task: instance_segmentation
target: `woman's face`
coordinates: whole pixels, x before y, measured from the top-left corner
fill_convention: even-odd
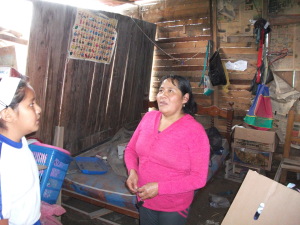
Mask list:
[[[170,116],[178,114],[182,114],[182,110],[183,104],[185,104],[188,100],[188,93],[183,96],[181,91],[178,87],[176,79],[173,84],[171,79],[165,79],[162,83],[159,89],[159,91],[157,95],[157,101],[159,109],[165,116]]]

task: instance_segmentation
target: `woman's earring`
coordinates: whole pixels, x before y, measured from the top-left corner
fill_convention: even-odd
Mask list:
[[[185,107],[185,104],[183,104],[183,107]]]

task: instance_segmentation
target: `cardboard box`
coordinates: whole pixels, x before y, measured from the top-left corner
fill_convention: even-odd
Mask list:
[[[232,162],[239,165],[244,166],[255,168],[260,168],[266,170],[271,170],[272,162],[273,152],[263,151],[251,149],[236,147],[235,146],[232,150]]]
[[[124,155],[124,151],[128,143],[128,142],[120,144],[118,146],[118,158],[121,159],[122,159]]]
[[[231,159],[228,159],[225,163],[226,167],[225,168],[225,173],[224,178],[226,179],[240,183],[242,183],[246,175],[250,168],[248,167],[242,166],[238,164],[234,163],[233,164]],[[258,173],[263,174],[264,172],[265,171],[260,168],[256,168],[254,167],[250,169],[252,169],[256,170]]]
[[[253,171],[249,170],[239,190],[222,223],[222,225],[233,225],[237,224],[242,225],[295,225],[300,223],[300,215],[299,211],[300,201],[300,193],[294,190],[288,188],[281,184]],[[253,219],[258,208],[261,203],[265,204],[263,209],[257,220]]]
[[[243,148],[252,149],[266,152],[266,151],[270,152],[274,152],[276,149],[279,140],[277,134],[273,131],[264,131],[253,129],[246,128],[236,127],[234,131],[234,144],[233,142],[234,147],[238,147]]]
[[[232,163],[230,159],[225,162],[226,167],[225,168],[225,173],[224,178],[230,180],[240,183],[242,183],[244,179],[246,174],[246,170],[243,169],[238,166],[236,168],[235,164]],[[248,172],[248,169],[247,170]]]

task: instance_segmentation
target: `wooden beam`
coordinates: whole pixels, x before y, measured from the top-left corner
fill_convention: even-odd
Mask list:
[[[71,210],[71,212],[76,212],[80,214],[81,215],[83,215],[89,217],[90,215],[91,214],[83,210],[81,210],[75,207],[63,203],[62,206],[68,210]],[[122,225],[118,223],[116,223],[114,222],[101,217],[100,215],[100,217],[92,218],[90,219],[95,219],[101,221],[101,224],[106,225]]]
[[[203,68],[203,66],[174,66],[172,67],[153,67],[153,71],[199,71],[199,74],[200,72]]]
[[[14,37],[4,34],[0,34],[0,39],[3,40],[14,42],[19,44],[28,45],[28,40],[23,39]]]
[[[81,194],[63,188],[62,190],[62,194],[71,197],[78,199],[85,202],[111,210],[115,212],[121,213],[134,218],[139,218],[139,213],[130,209],[124,208],[126,207],[121,207],[114,205],[108,203],[91,197],[85,196]]]
[[[213,44],[212,49],[212,55],[219,47],[217,36],[217,31],[218,33],[217,26],[217,0],[211,0],[210,12],[211,14],[210,19],[211,17],[211,24]],[[219,106],[219,100],[218,96],[219,96],[218,92],[219,92],[218,88],[220,87],[216,86],[214,89],[214,91],[212,97],[211,96],[213,104]],[[218,126],[218,122],[217,118],[214,118],[215,127],[216,126]]]
[[[168,55],[170,55],[177,59],[178,58],[192,58],[190,57],[197,58],[201,58],[205,57],[205,53],[200,53],[195,56],[195,53],[174,53],[176,54],[162,55],[155,55],[155,59],[173,59]]]
[[[155,42],[158,43],[165,43],[180,42],[184,42],[197,41],[201,41],[210,40],[211,38],[210,34],[205,36],[188,37],[176,38],[167,38],[159,39]]]
[[[9,29],[5,28],[0,26],[0,30],[2,34],[3,32],[8,33],[9,33],[13,35],[18,38],[20,38],[22,35],[22,33]]]
[[[112,211],[108,209],[102,208],[102,209],[89,213],[89,217],[92,219],[104,216],[105,215],[112,213],[114,211]]]
[[[296,24],[300,23],[300,14],[293,14],[291,15],[269,15],[269,19],[271,26],[278,25],[285,25]]]

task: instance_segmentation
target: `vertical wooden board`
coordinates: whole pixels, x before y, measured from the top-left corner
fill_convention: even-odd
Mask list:
[[[58,117],[59,113],[54,113],[59,111],[59,104],[57,104],[60,100],[64,66],[68,44],[68,35],[60,35],[61,34],[66,32],[68,34],[71,26],[72,15],[74,8],[48,3],[34,2],[34,8],[28,54],[27,73],[30,77],[32,85],[36,92],[37,97],[37,101],[41,106],[43,111],[40,130],[37,134],[44,141],[48,143],[52,143],[53,134],[55,125],[58,125]],[[65,17],[70,18],[63,23]]]
[[[110,102],[109,93],[112,76],[111,78],[111,71],[112,67],[104,66],[101,71],[98,75],[102,74],[100,75],[103,77],[103,81],[101,83],[100,90],[100,94],[97,100],[97,105],[96,103],[97,110],[94,116],[95,117],[97,117],[96,122],[93,126],[92,139],[98,141],[94,142],[93,140],[93,144],[98,143],[104,140],[103,138],[108,137],[105,135],[109,135],[109,136],[113,135],[112,130],[109,123],[107,122],[107,118],[108,114],[107,110],[108,104],[114,104]]]
[[[136,21],[131,21],[131,38],[127,44],[131,46],[127,54],[127,66],[125,69],[126,79],[123,86],[122,105],[120,105],[120,110],[118,115],[119,119],[119,123],[121,124],[132,121],[133,112],[137,109],[134,104],[134,96],[133,91],[136,87],[137,82],[139,82],[142,77],[138,72],[141,62],[142,57],[141,54],[140,49],[142,49],[140,45],[141,40],[143,37],[143,33],[137,28],[138,24],[142,28],[144,28],[138,20],[134,20]],[[137,66],[133,66],[136,62]],[[137,95],[136,98],[140,98]],[[145,48],[145,52],[147,51]],[[135,108],[135,110],[132,109]]]
[[[294,67],[296,71],[300,71],[300,59],[299,61],[300,53],[300,24],[296,24],[295,27],[294,44],[293,42],[294,46],[294,56],[293,54],[294,60]]]
[[[154,47],[152,43],[148,41],[146,37],[143,34],[143,38],[141,40],[140,47],[144,49],[148,49],[150,50],[144,52],[146,53],[141,57],[141,63],[139,67],[137,69],[137,74],[140,74],[141,79],[137,85],[136,90],[134,94],[139,96],[139,97],[135,99],[134,106],[138,106],[136,111],[135,112],[130,114],[132,118],[132,120],[135,118],[140,118],[140,115],[143,110],[142,104],[145,96],[149,93],[149,84],[151,74],[149,71],[149,69],[152,64],[153,56],[153,51],[149,51]],[[147,30],[148,31],[147,36],[154,40],[155,34],[155,26],[152,25],[154,24],[147,24],[145,25],[149,27]],[[147,64],[148,59],[152,59],[151,60],[148,64],[149,65],[148,72],[145,68]],[[138,93],[143,93],[142,95]]]
[[[133,37],[132,37],[130,45],[132,46],[128,54],[129,61],[128,62],[128,67],[126,68],[127,78],[125,83],[126,91],[124,91],[123,102],[122,110],[121,111],[123,115],[120,115],[120,120],[123,121],[128,121],[132,120],[132,115],[134,115],[132,108],[137,108],[133,96],[136,94],[135,91],[138,87],[138,84],[143,75],[139,73],[140,64],[137,68],[133,66],[135,62],[140,62],[140,61],[143,57],[144,56],[140,56],[141,42],[143,35],[141,32],[137,32],[137,34]],[[137,20],[135,25],[134,23],[132,29],[136,31],[139,31],[137,26],[136,24],[140,25],[138,26],[144,27]],[[139,79],[135,79],[134,73],[135,74],[139,75]],[[139,93],[139,95],[144,95],[141,93]]]
[[[152,51],[148,51],[148,54],[144,56],[144,60],[143,65],[144,65],[143,70],[143,74],[145,74],[144,87],[144,92],[147,96],[149,98],[150,89],[150,85],[152,70],[154,54],[154,46],[152,42],[148,42],[146,38],[144,39],[145,47],[145,48],[150,49],[152,49]],[[156,28],[151,24],[149,25],[153,26],[148,36],[153,40],[154,40],[156,32]],[[150,58],[151,60],[151,62],[147,63]],[[139,114],[140,116],[140,113]]]
[[[123,86],[124,80],[128,80],[127,73],[128,61],[132,60],[128,57],[128,53],[131,47],[130,42],[132,35],[131,31],[133,25],[130,21],[130,18],[125,18],[121,21],[119,17],[118,30],[119,35],[126,32],[126,35],[118,40],[116,51],[116,57],[115,59],[113,73],[111,77],[111,82],[109,100],[111,104],[108,105],[106,119],[106,123],[113,129],[117,129],[119,118],[119,113],[121,109],[121,105],[123,92]]]
[[[94,123],[90,121],[91,127],[90,133],[86,134],[86,139],[89,135],[91,137],[91,141],[90,145],[94,143],[93,139],[94,140],[101,140],[101,133],[107,131],[111,129],[109,121],[109,113],[106,108],[111,105],[114,105],[109,96],[111,85],[115,85],[112,81],[112,76],[114,69],[116,51],[110,64],[99,64],[95,65],[94,76],[94,89],[95,91],[91,93],[91,98],[96,101],[94,103],[95,106],[91,108],[93,113],[90,114],[91,118],[89,119],[96,122]],[[98,12],[105,15],[111,18],[115,18],[114,14],[101,11]],[[119,41],[117,37],[117,42]],[[90,102],[93,103],[93,101]]]
[[[98,118],[96,118],[96,123],[92,125],[91,135],[93,136],[94,134],[94,139],[97,139],[96,134],[100,135],[99,137],[101,140],[100,136],[101,136],[101,132],[106,132],[111,129],[108,124],[106,120],[107,120],[107,113],[108,115],[107,108],[109,104],[111,104],[109,96],[110,86],[112,77],[111,76],[112,67],[105,64],[97,64],[97,68],[95,76],[97,77],[97,81],[95,85],[99,90],[97,92],[93,93],[94,97],[96,100],[95,109],[94,107],[95,113],[95,114],[90,116],[93,117],[93,116]]]
[[[95,125],[97,124],[97,120],[101,118],[98,117],[99,110],[99,106],[101,97],[101,87],[103,84],[103,74],[99,67],[97,63],[93,63],[93,71],[91,71],[91,86],[89,92],[89,97],[88,101],[86,105],[88,108],[86,116],[85,126],[87,127],[87,134],[91,134],[95,132]]]
[[[65,85],[62,102],[61,114],[61,118],[63,126],[67,128],[66,135],[67,143],[69,143],[71,152],[76,152],[78,147],[79,140],[87,135],[87,129],[85,125],[87,119],[86,115],[88,114],[89,92],[92,83],[91,81],[93,70],[93,66],[94,62],[90,62],[81,60],[70,60],[66,72]]]
[[[96,64],[95,66],[94,77],[94,85],[93,92],[91,96],[91,104],[94,104],[94,107],[93,107],[89,117],[90,118],[91,130],[90,132],[93,134],[98,132],[104,129],[104,124],[103,126],[105,120],[106,110],[108,98],[108,91],[110,80],[111,79],[110,74],[106,73],[107,69],[106,68],[103,64]]]
[[[91,123],[89,123],[89,110],[93,110],[94,106],[93,102],[90,102],[91,95],[96,94],[92,92],[93,88],[92,87],[93,83],[94,71],[95,62],[85,62],[85,64],[81,66],[82,70],[81,69],[79,74],[78,72],[78,79],[76,76],[76,84],[80,89],[79,93],[78,94],[78,98],[82,99],[80,110],[76,109],[76,112],[78,112],[78,123],[80,123],[80,130],[78,130],[80,137],[84,137],[91,134],[92,129],[87,125],[91,125]],[[74,99],[74,103],[75,102],[79,101],[76,99]],[[75,103],[75,107],[76,105],[78,103]]]
[[[144,44],[143,42],[150,43],[143,33],[144,32],[150,31],[154,34],[153,29],[148,28],[149,24],[141,21],[135,21],[138,24],[132,23],[131,30],[132,32],[131,37],[127,44],[127,45],[131,46],[128,52],[126,66],[124,76],[126,76],[125,84],[124,82],[123,87],[123,93],[121,101],[122,102],[121,109],[119,112],[119,120],[120,124],[133,122],[139,118],[139,115],[142,109],[142,99],[144,92],[148,90],[145,86],[144,79],[145,81],[145,76],[148,76],[148,83],[150,80],[150,70],[151,66],[147,66],[152,62],[151,58],[147,58],[149,52],[153,52],[153,46]],[[140,28],[145,30],[142,33],[137,26],[137,24]],[[149,72],[144,71],[145,66],[149,71]],[[143,61],[146,57],[148,62]],[[142,48],[144,51],[140,52]],[[128,28],[127,31],[128,34]]]

